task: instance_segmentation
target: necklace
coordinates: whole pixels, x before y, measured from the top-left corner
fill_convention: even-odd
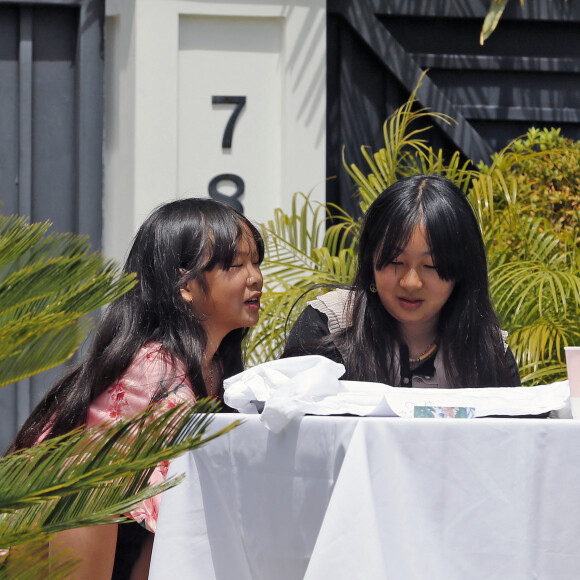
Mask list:
[[[425,351],[424,351],[416,357],[409,357],[409,363],[412,364],[420,363],[428,358],[436,351],[437,345],[435,341],[427,347]]]
[[[212,397],[216,397],[213,393],[214,389],[214,366],[213,361],[210,361],[208,372],[208,379],[207,383],[208,383],[207,387],[208,396]]]

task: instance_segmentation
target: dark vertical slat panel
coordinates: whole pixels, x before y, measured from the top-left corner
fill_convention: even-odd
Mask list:
[[[7,3],[0,1],[0,195],[10,213],[24,213],[36,221],[48,219],[55,224],[54,230],[89,234],[94,248],[101,247],[102,145],[103,98],[102,93],[104,0],[31,0]],[[31,378],[26,385],[20,384],[0,389],[0,449],[5,448],[21,423],[46,390],[64,370],[60,368]],[[26,11],[32,16],[32,30],[24,20],[20,46],[19,14]],[[19,132],[28,136],[28,145],[24,141],[19,153]],[[19,91],[28,91],[28,98],[22,98]],[[27,61],[29,70],[22,70]]]
[[[19,124],[18,101],[18,71],[19,10],[16,6],[0,5],[0,82],[0,199],[2,203],[0,210],[5,215],[15,214],[18,210],[18,132]],[[17,420],[17,414],[16,385],[0,388],[0,453],[5,449],[16,430]]]
[[[20,14],[19,69],[19,163],[18,214],[25,216],[32,216],[32,72],[33,50],[33,12],[31,7],[22,7]],[[25,379],[16,383],[16,420],[19,427],[29,415],[31,406],[31,379]]]
[[[341,91],[340,96],[340,156],[345,145],[345,157],[348,163],[355,163],[365,172],[366,164],[360,148],[363,144],[375,151],[383,144],[382,126],[385,116],[385,105],[384,100],[386,80],[381,63],[371,54],[365,53],[364,44],[351,30],[348,25],[342,26],[340,74]],[[354,215],[359,215],[359,208],[355,196],[357,190],[347,172],[341,167],[339,178],[342,207]]]
[[[32,217],[34,221],[52,220],[54,231],[73,232],[77,230],[76,207],[76,159],[75,120],[76,114],[75,59],[79,9],[70,7],[37,6],[35,10],[34,29],[33,118],[34,122],[33,143],[34,150],[33,163],[33,210]]]
[[[76,134],[78,112],[77,53],[80,8],[76,6],[36,6],[34,25],[34,93],[33,108],[34,130],[33,183],[33,221],[51,220],[54,231],[78,233],[78,146]],[[40,400],[47,390],[63,372],[64,368],[55,368],[31,378],[31,410]]]
[[[326,135],[326,175],[328,179],[326,186],[326,196],[327,202],[341,205],[340,185],[338,177],[343,170],[340,163],[340,152],[341,148],[340,139],[340,83],[339,66],[341,55],[340,31],[341,21],[335,16],[328,13],[327,18],[327,56],[327,101],[326,122],[327,126]]]
[[[32,67],[33,51],[32,28],[32,7],[21,8],[20,17],[19,64],[19,163],[18,214],[30,217],[32,212]]]
[[[19,121],[18,106],[18,38],[19,11],[16,6],[0,5],[0,150],[0,212],[7,216],[18,212],[18,125]]]
[[[77,102],[78,118],[76,131],[78,158],[78,183],[77,232],[90,236],[93,249],[101,249],[102,221],[102,150],[103,128],[103,86],[104,64],[103,35],[105,7],[103,0],[87,0],[81,7],[79,26],[82,33],[79,37],[77,59]]]

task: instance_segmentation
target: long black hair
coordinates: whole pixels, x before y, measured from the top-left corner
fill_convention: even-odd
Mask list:
[[[261,235],[248,219],[227,205],[208,199],[189,198],[166,203],[153,211],[137,232],[123,270],[137,273],[138,284],[112,304],[98,327],[92,344],[85,359],[50,390],[25,423],[11,446],[11,450],[32,446],[48,427],[52,437],[64,434],[85,422],[90,404],[126,371],[140,348],[151,342],[157,342],[174,363],[179,360],[184,366],[197,398],[208,395],[202,372],[202,361],[207,343],[207,336],[200,319],[181,295],[181,289],[191,280],[195,280],[207,291],[204,273],[218,266],[228,271],[235,260],[239,239],[247,237],[251,247],[255,245],[260,263],[265,252]],[[241,341],[249,329],[241,328],[232,331],[224,337],[215,355],[225,378],[243,370]],[[176,365],[167,365],[169,371]]]
[[[379,294],[371,291],[375,268],[379,270],[391,263],[408,243],[416,227],[424,224],[433,262],[441,279],[454,282],[454,287],[438,318],[437,336],[447,380],[449,386],[491,386],[514,383],[508,368],[499,323],[490,298],[486,257],[483,239],[472,209],[464,193],[450,181],[438,175],[418,175],[398,181],[382,192],[369,208],[364,218],[358,246],[358,266],[348,305],[353,325],[322,342],[321,354],[332,340],[342,353],[349,378],[398,384],[398,359],[400,345],[403,341],[398,323],[382,305]]]

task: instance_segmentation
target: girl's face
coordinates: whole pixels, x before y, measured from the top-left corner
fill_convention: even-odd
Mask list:
[[[435,267],[426,238],[425,227],[423,223],[415,228],[407,245],[392,263],[380,270],[374,270],[376,288],[383,306],[399,323],[403,335],[419,332],[435,336],[439,313],[453,291],[454,282],[441,279]]]
[[[183,297],[186,301],[191,302],[196,313],[202,320],[202,324],[209,337],[219,341],[232,330],[255,325],[259,319],[260,300],[263,281],[259,265],[259,258],[257,249],[251,235],[248,231],[238,242],[238,248],[236,257],[230,269],[225,271],[221,266],[217,266],[205,273],[207,288],[206,293],[197,281],[191,279],[181,291]]]

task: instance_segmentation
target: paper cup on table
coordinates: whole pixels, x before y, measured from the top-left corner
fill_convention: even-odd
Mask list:
[[[570,393],[570,400],[572,415],[574,419],[580,419],[580,346],[575,346],[573,347],[565,347],[567,371]]]

